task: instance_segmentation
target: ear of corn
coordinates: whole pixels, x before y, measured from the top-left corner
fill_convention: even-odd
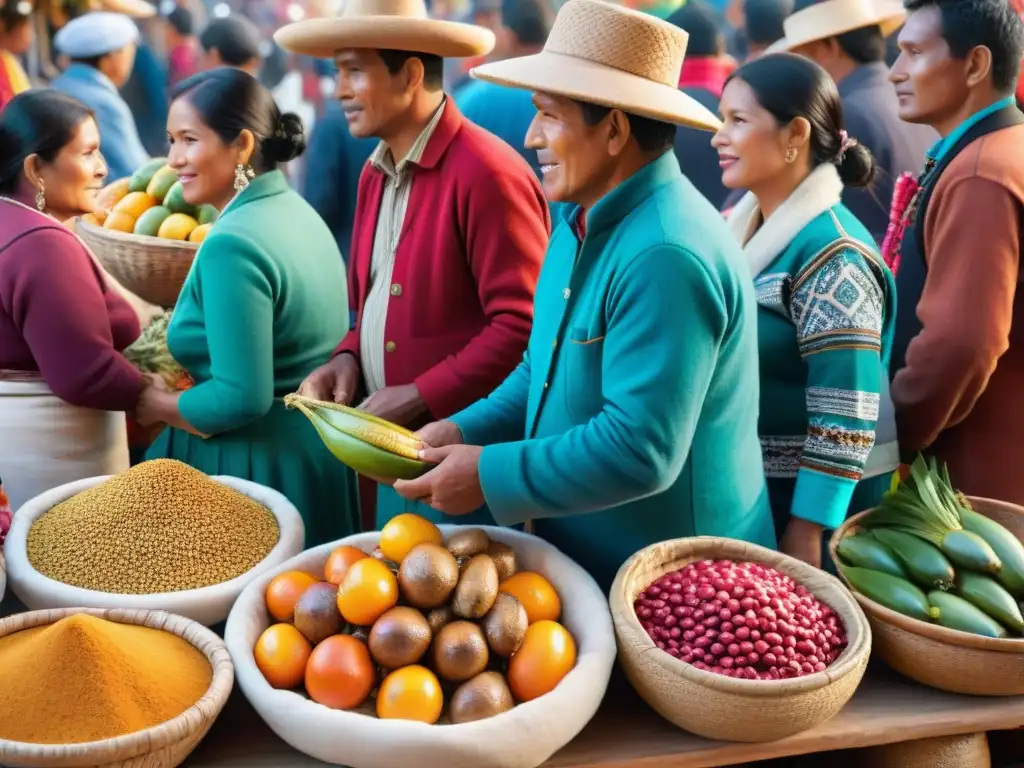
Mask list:
[[[418,459],[423,444],[412,432],[352,408],[334,403],[319,401],[296,394],[291,394],[285,397],[285,406],[300,410],[314,426],[325,445],[337,459],[361,474],[387,478],[408,479],[422,475],[431,465]]]

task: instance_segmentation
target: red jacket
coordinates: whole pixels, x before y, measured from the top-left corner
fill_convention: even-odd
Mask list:
[[[526,347],[533,320],[533,297],[550,230],[550,212],[535,174],[513,148],[463,117],[450,98],[414,174],[409,203],[396,254],[386,323],[385,380],[389,386],[415,383],[434,420],[444,418],[489,395],[519,363]],[[356,308],[356,323],[334,353],[350,352],[359,357],[360,324],[368,291],[373,245],[385,175],[368,162],[360,177],[353,230],[349,285],[351,306]]]

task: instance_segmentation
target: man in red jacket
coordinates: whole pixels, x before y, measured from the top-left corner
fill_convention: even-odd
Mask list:
[[[424,6],[406,2],[401,16],[384,0],[347,3],[342,17],[297,22],[278,31],[276,41],[286,50],[311,56],[333,57],[339,71],[337,92],[353,136],[381,138],[360,178],[350,260],[350,296],[357,320],[329,361],[308,376],[301,389],[307,396],[349,404],[366,395],[359,408],[412,429],[448,416],[489,394],[516,367],[524,352],[532,324],[533,295],[550,228],[548,208],[536,176],[513,148],[464,118],[442,89],[443,59],[484,55],[495,45],[493,33],[478,26],[428,19]],[[389,486],[378,488],[377,526],[399,513],[414,510],[438,518],[430,508],[399,498]]]

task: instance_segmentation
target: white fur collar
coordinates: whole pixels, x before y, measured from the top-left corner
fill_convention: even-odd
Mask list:
[[[814,219],[840,202],[843,184],[834,165],[830,163],[823,163],[811,172],[808,176],[767,220],[761,223],[761,212],[756,199],[750,191],[737,203],[726,220],[738,242],[742,245],[753,277],[757,278],[789,245],[802,230]]]

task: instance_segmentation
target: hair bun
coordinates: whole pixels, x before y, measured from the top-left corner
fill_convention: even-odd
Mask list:
[[[302,155],[306,147],[305,130],[301,118],[293,113],[285,113],[281,117],[274,135],[266,139],[264,143],[264,152],[267,158],[276,163],[286,163]]]
[[[869,149],[859,142],[853,142],[844,152],[842,158],[837,164],[840,178],[847,187],[866,187],[870,185],[876,176],[877,166],[873,155]]]

